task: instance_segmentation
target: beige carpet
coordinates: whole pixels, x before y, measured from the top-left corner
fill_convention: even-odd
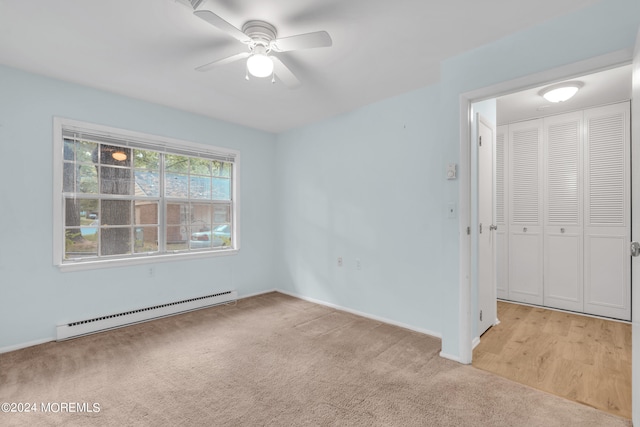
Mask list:
[[[60,343],[50,343],[0,355],[0,402],[34,402],[40,411],[33,413],[0,413],[0,425],[104,425],[309,426],[564,426],[630,426],[628,421],[439,357],[440,340],[420,334],[275,293],[240,300],[236,305],[211,308]],[[40,410],[42,402],[57,410],[68,402],[99,406],[100,412],[87,413],[71,412],[45,413]]]

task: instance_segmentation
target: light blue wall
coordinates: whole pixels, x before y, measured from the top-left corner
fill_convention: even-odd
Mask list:
[[[277,149],[280,166],[277,180],[279,188],[282,254],[279,286],[287,291],[434,332],[441,331],[442,306],[440,302],[442,253],[440,249],[443,225],[446,216],[442,183],[445,169],[441,161],[443,145],[436,132],[438,116],[438,89],[431,87],[412,92],[341,115],[329,120],[279,135]],[[356,258],[361,260],[362,270],[356,268]],[[341,256],[344,264],[339,268],[336,259]]]
[[[446,163],[459,161],[459,94],[633,46],[640,19],[639,0],[608,0],[442,62],[440,83],[389,99],[339,116],[276,136],[99,91],[0,67],[0,140],[4,155],[0,175],[0,348],[53,337],[55,324],[62,320],[77,319],[229,288],[229,283],[243,295],[278,288],[443,335],[443,354],[459,355],[460,300],[458,220],[447,218],[447,205],[459,202],[459,180],[445,180]],[[156,265],[155,279],[147,277],[145,267],[131,267],[91,272],[60,273],[52,264],[51,185],[52,119],[55,115],[159,135],[239,149],[242,153],[241,197],[242,249],[239,256]],[[337,256],[343,256],[344,266],[337,268]],[[362,269],[356,270],[355,259],[361,259]]]
[[[2,148],[0,181],[0,349],[55,337],[55,325],[63,321],[78,320],[236,288],[241,296],[273,288],[274,244],[276,233],[274,208],[275,190],[273,169],[277,167],[274,135],[132,99],[22,72],[11,68],[0,67],[0,144]],[[53,115],[184,140],[236,149],[241,152],[240,186],[242,246],[239,255],[233,256],[155,264],[155,278],[148,277],[145,265],[92,271],[61,273],[52,263],[52,121]]]
[[[609,53],[633,47],[640,22],[640,0],[607,0],[569,15],[552,20],[530,29],[519,32],[477,49],[455,57],[443,62],[441,68],[440,97],[440,136],[446,147],[444,159],[459,158],[459,94],[467,92]],[[444,234],[442,276],[444,289],[441,303],[449,309],[444,311],[442,335],[443,339],[443,353],[459,356],[459,275],[457,227],[447,222]],[[447,193],[458,194],[459,186],[449,186]]]
[[[459,356],[460,300],[458,221],[446,218],[448,203],[459,203],[459,180],[445,180],[445,167],[450,162],[459,163],[460,131],[460,94],[633,46],[640,19],[640,2],[636,0],[609,0],[515,34],[443,62],[440,82],[436,85],[387,100],[278,136],[277,156],[281,161],[277,178],[282,246],[278,283],[285,290],[438,333],[443,337],[443,353],[454,357]],[[363,270],[358,272],[354,266],[356,257],[362,258]],[[337,256],[343,256],[345,265],[340,269],[336,266]]]

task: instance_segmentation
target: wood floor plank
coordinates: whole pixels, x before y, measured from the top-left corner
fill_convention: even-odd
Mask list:
[[[498,301],[498,317],[501,323],[489,329],[481,338],[480,344],[474,349],[473,366],[510,379],[625,418],[631,418],[631,326],[626,323],[511,303]]]

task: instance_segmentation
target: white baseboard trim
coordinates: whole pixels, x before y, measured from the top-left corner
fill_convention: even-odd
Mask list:
[[[480,337],[475,337],[472,342],[472,349],[475,349],[476,346],[480,344]]]
[[[421,328],[416,327],[389,319],[356,310],[355,310],[317,299],[303,296],[292,292],[277,289],[276,291],[281,293],[287,295],[310,302],[353,314],[381,322],[417,332],[437,338],[442,339],[441,333]]]
[[[55,341],[55,337],[50,337],[19,344],[0,348],[0,354],[18,350],[25,348],[42,344],[50,342]]]
[[[244,295],[239,295],[237,299],[239,300],[247,298],[249,298],[266,294],[274,292],[280,292],[276,289],[275,288],[267,290]]]
[[[458,356],[451,355],[440,351],[439,356],[446,359],[451,360],[458,363],[462,363],[460,357]]]

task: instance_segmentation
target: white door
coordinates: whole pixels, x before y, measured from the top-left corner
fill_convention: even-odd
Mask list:
[[[478,311],[479,315],[478,332],[479,336],[495,323],[497,314],[495,271],[495,231],[494,208],[494,130],[493,126],[478,113],[476,117],[478,141],[478,234]]]
[[[544,306],[583,312],[583,237],[582,216],[583,195],[582,176],[583,115],[581,111],[548,117],[544,119],[544,208],[545,212],[544,243]]]
[[[543,302],[543,233],[542,186],[543,171],[542,166],[542,118],[509,125],[509,243],[509,300],[541,305]]]
[[[585,132],[585,176],[584,265],[584,311],[587,313],[627,320],[631,320],[630,287],[630,261],[629,252],[630,232],[629,177],[630,169],[629,146],[630,119],[629,102],[584,110]]]
[[[632,107],[632,166],[632,186],[634,190],[632,194],[632,240],[640,243],[640,190],[640,145],[640,30],[637,36],[633,62]],[[634,425],[640,426],[640,257],[632,257],[632,289],[636,292],[632,292],[632,335],[633,339],[632,358],[632,417]]]

